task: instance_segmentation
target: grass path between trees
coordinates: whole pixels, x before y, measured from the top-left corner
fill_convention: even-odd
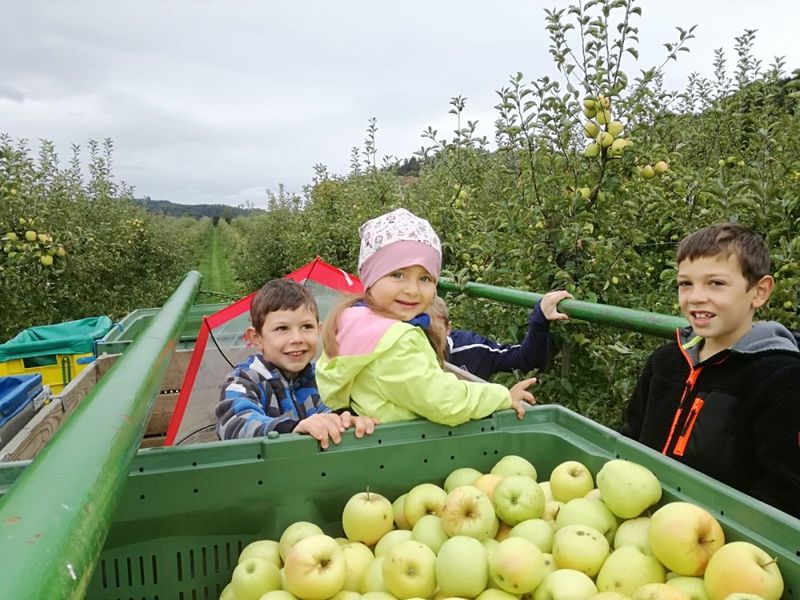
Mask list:
[[[240,286],[235,280],[232,269],[227,259],[229,249],[225,247],[219,228],[215,226],[211,230],[211,235],[206,252],[200,262],[199,269],[203,276],[201,288],[208,291],[237,296],[242,294]],[[226,302],[226,299],[207,294],[200,294],[199,302]]]

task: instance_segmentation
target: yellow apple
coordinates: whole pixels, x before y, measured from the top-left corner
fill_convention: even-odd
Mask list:
[[[595,577],[609,555],[610,546],[608,541],[604,535],[595,529],[586,525],[570,525],[557,530],[553,540],[552,553],[553,557],[559,568],[573,569],[584,573],[590,577]]]
[[[756,594],[766,600],[779,600],[783,594],[784,586],[783,579],[775,559],[762,549],[748,542],[739,541],[726,544],[713,554],[706,568],[704,578],[706,591],[710,600],[723,600],[730,595],[735,593]]]
[[[404,507],[404,502],[407,494],[402,494],[392,503],[394,523],[398,529],[412,529],[405,516]]]
[[[385,555],[382,567],[383,580],[388,591],[400,600],[411,598],[430,598],[436,590],[436,556],[429,547],[419,542],[408,540],[396,545]]]
[[[596,579],[598,590],[602,592],[607,591],[616,592],[630,596],[637,589],[649,583],[665,583],[665,570],[655,557],[643,554],[639,548],[632,546],[624,546],[613,551],[606,560],[599,572]]]
[[[703,577],[675,576],[677,577],[667,577],[667,584],[676,588],[682,592],[689,600],[709,600],[705,588]]]
[[[253,556],[240,562],[235,568],[231,577],[231,587],[234,597],[238,600],[258,600],[264,594],[270,591],[280,589],[281,585],[280,571],[276,565],[268,559],[257,556]]]
[[[368,567],[374,558],[372,551],[364,544],[360,542],[349,542],[341,547],[345,562],[345,581],[342,589],[346,591],[360,592],[362,579]]]
[[[682,591],[677,588],[664,583],[650,583],[638,588],[631,596],[632,600],[689,600]]]
[[[464,535],[481,540],[495,537],[499,524],[492,502],[484,492],[473,486],[462,486],[455,489],[447,495],[441,510],[442,525],[449,536]]]
[[[545,500],[543,493],[535,479],[528,476],[516,475],[508,475],[495,487],[492,499],[497,516],[505,523],[512,526],[529,519],[536,519],[541,517],[544,511]]]
[[[509,537],[499,543],[489,557],[489,571],[492,579],[500,589],[518,595],[533,592],[544,577],[545,571],[543,555],[537,546],[524,538],[516,537]]]
[[[512,537],[522,537],[534,543],[542,552],[547,553],[551,552],[555,530],[553,523],[540,519],[530,519],[521,522],[514,526],[508,534]]]
[[[633,518],[638,516],[661,499],[662,491],[660,483],[655,475],[646,467],[630,461],[619,459],[614,459],[606,462],[597,474],[596,479],[598,488],[601,492],[606,506],[618,517],[625,519]]]
[[[374,547],[374,556],[377,557],[385,555],[394,546],[404,541],[411,539],[412,535],[412,530],[401,530],[399,529],[390,531],[383,535]]]
[[[688,502],[673,502],[665,505],[655,512],[651,518],[648,534],[648,541],[655,557],[670,570],[682,575],[693,576],[702,575],[710,558],[725,542],[724,533],[718,521],[704,509]]]
[[[484,591],[488,581],[488,555],[483,545],[476,539],[464,536],[455,536],[446,541],[441,547],[436,559],[436,579],[440,591],[449,597],[474,598]]]
[[[451,491],[455,488],[464,485],[472,485],[478,478],[482,476],[482,473],[476,469],[468,467],[464,467],[452,471],[445,480],[444,485],[444,490],[449,493]]]
[[[327,600],[343,589],[346,578],[346,565],[343,551],[337,542],[332,538],[323,534],[303,538],[291,548],[284,562],[284,572],[287,590],[299,598],[306,600]]]
[[[434,515],[426,515],[418,520],[411,532],[411,539],[422,543],[426,545],[437,555],[442,545],[449,537],[442,523],[441,517]]]
[[[440,514],[443,505],[447,494],[441,487],[431,483],[422,483],[414,487],[407,493],[404,504],[404,510],[407,522],[412,528],[421,517],[427,514]]]
[[[282,564],[278,542],[271,540],[258,540],[251,543],[243,549],[239,556],[238,563],[240,563],[252,556],[259,556],[273,562],[279,569]]]
[[[500,475],[504,477],[508,477],[513,475],[529,477],[535,481],[537,478],[537,472],[533,464],[522,456],[514,455],[506,455],[495,464],[490,471],[490,473]]]
[[[597,593],[597,588],[594,582],[586,574],[570,569],[557,569],[548,575],[538,587],[533,595],[533,600],[576,600],[590,597]]]
[[[381,538],[393,528],[394,514],[392,505],[387,498],[379,494],[367,491],[357,493],[350,498],[343,509],[342,518],[342,526],[345,534],[349,540],[361,542],[369,546],[376,544]]]
[[[285,561],[288,551],[299,541],[305,538],[323,533],[322,529],[317,525],[313,523],[305,521],[298,521],[288,526],[284,531],[279,541],[279,552],[282,560]]]
[[[592,476],[587,467],[581,463],[576,461],[566,461],[555,467],[551,474],[549,479],[551,492],[556,501],[567,502],[572,499],[582,497],[589,491],[595,487]]]

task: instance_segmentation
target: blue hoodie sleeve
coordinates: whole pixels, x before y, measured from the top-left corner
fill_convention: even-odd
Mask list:
[[[486,380],[497,372],[510,372],[517,369],[525,372],[545,366],[550,355],[550,322],[544,317],[538,302],[529,315],[527,335],[520,344],[512,345],[499,343],[471,331],[456,330],[452,331],[448,340],[449,352],[448,361]]]

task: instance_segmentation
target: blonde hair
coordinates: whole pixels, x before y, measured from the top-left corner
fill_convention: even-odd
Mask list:
[[[348,296],[332,308],[326,317],[322,329],[322,341],[325,354],[330,358],[338,357],[338,343],[337,338],[339,327],[339,318],[344,310],[362,302],[376,314],[396,320],[395,317],[377,308],[372,300],[368,289],[363,296]],[[440,319],[431,318],[429,328],[423,330],[436,355],[439,366],[443,365],[444,361],[446,338],[446,328]]]

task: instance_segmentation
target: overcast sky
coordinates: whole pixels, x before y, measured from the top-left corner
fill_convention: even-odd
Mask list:
[[[408,157],[424,143],[419,134],[430,124],[442,132],[453,127],[447,113],[449,99],[458,94],[468,97],[467,118],[480,120],[483,133],[491,138],[497,89],[506,84],[509,75],[521,70],[529,80],[554,72],[544,22],[544,8],[569,6],[563,0],[409,0],[393,3],[370,0],[215,2],[198,0],[74,1],[3,0],[0,58],[0,130],[16,138],[53,140],[66,163],[70,144],[111,137],[116,145],[114,175],[135,187],[137,195],[183,203],[224,203],[236,205],[250,199],[263,208],[266,188],[275,190],[281,182],[298,194],[311,179],[313,164],[324,163],[333,173],[347,173],[351,147],[362,146],[369,117],[378,117],[378,154]],[[787,73],[800,66],[800,46],[797,42],[800,4],[797,0],[753,1],[732,0],[642,0],[643,17],[638,21],[641,43],[639,64],[627,66],[630,76],[663,60],[663,43],[675,40],[674,27],[699,25],[689,53],[667,67],[667,87],[682,89],[690,71],[711,76],[714,48],[725,47],[731,73],[735,64],[734,38],[748,28],[759,30],[755,51],[766,67],[776,55],[786,56]]]

